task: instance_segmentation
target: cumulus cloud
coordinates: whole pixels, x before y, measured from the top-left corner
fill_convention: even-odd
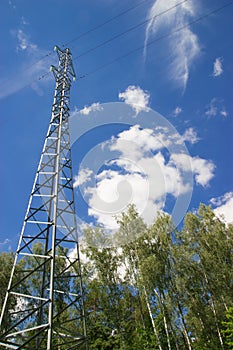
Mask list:
[[[196,183],[204,187],[208,185],[210,181],[214,176],[214,171],[215,167],[214,163],[210,160],[208,160],[201,158],[197,156],[195,157],[191,157],[190,155],[184,154],[173,154],[171,158],[173,160],[177,167],[185,171],[189,170],[190,163],[192,167],[192,169]]]
[[[171,59],[168,68],[169,77],[178,84],[177,85],[185,89],[189,76],[190,67],[198,56],[200,52],[200,47],[197,35],[188,26],[180,31],[175,33],[169,38],[167,40],[168,51],[167,56],[171,55]],[[153,18],[147,25],[145,34],[144,51],[144,58],[146,55],[147,45],[150,37],[155,35],[161,32],[162,35],[177,28],[184,27],[188,22],[197,12],[196,7],[197,6],[196,2],[191,0],[180,5],[169,11],[161,16]],[[156,0],[153,4],[148,13],[148,18],[152,18],[157,14],[161,13],[178,4],[180,0]]]
[[[82,248],[82,246],[79,242],[79,257],[81,261],[83,264],[91,262],[90,261],[90,260],[87,256],[83,251]],[[76,260],[78,256],[77,248],[75,247],[73,248],[71,248],[68,253],[68,258],[71,260],[69,261]]]
[[[114,217],[123,211],[129,203],[134,203],[138,211],[149,225],[152,222],[156,214],[164,208],[166,197],[169,194],[175,199],[191,190],[190,183],[187,179],[186,174],[193,172],[196,183],[202,186],[206,186],[214,175],[214,165],[211,161],[196,157],[192,157],[181,153],[166,155],[162,153],[172,145],[181,143],[182,136],[167,133],[159,128],[153,129],[143,129],[138,125],[134,125],[127,130],[123,131],[105,145],[111,151],[118,152],[119,157],[113,159],[108,165],[96,175],[96,183],[92,186],[85,188],[85,194],[88,199],[89,208],[88,213],[96,218],[98,223],[108,228],[115,229],[118,227],[115,221]],[[193,142],[198,138],[192,129],[188,129],[185,138]]]
[[[92,170],[87,168],[84,168],[80,170],[77,176],[74,176],[74,180],[73,187],[75,188],[81,185],[90,180],[91,176],[93,172]]]
[[[233,221],[233,192],[228,192],[223,195],[219,197],[215,198],[211,198],[210,202],[216,207],[213,211],[218,218],[229,224],[230,222],[232,225]]]
[[[118,134],[117,138],[115,138],[110,146],[110,150],[116,150],[120,152],[123,157],[131,159],[133,158],[136,161],[141,157],[142,153],[144,154],[151,151],[157,151],[163,148],[167,148],[171,144],[171,140],[164,131],[162,131],[159,129],[155,130],[147,128],[141,129],[139,124],[132,126],[129,130],[125,130]]]
[[[89,106],[86,106],[81,110],[79,112],[84,115],[89,115],[91,112],[100,111],[104,108],[100,105],[100,103],[99,102],[95,103],[94,103]]]
[[[110,169],[102,172],[97,176],[97,181],[96,188],[86,188],[90,196],[89,203],[90,207],[88,213],[96,217],[101,224],[108,228],[116,229],[118,226],[114,218],[114,215],[118,214],[127,208],[128,203],[134,203],[140,211],[142,205],[147,199],[147,182],[143,173],[130,171],[125,174],[120,173],[120,171],[114,171]],[[121,164],[123,170],[123,164]]]
[[[118,97],[133,108],[137,114],[142,111],[149,111],[148,105],[149,103],[150,94],[139,87],[132,85],[133,86],[128,86],[128,87],[124,92],[120,92],[118,96]]]
[[[95,263],[91,260],[90,259],[85,252],[86,247],[86,243],[82,241],[79,245],[79,257],[82,265],[86,265],[87,263],[88,271],[88,279],[89,277],[92,281],[93,280],[97,277],[98,273]],[[125,280],[127,270],[128,266],[128,262],[122,260],[122,261],[117,267],[117,272],[118,276],[122,281]],[[68,256],[71,261],[77,259],[77,248],[69,249]],[[118,247],[116,251],[112,251],[112,254],[116,254],[119,256],[123,255],[122,254],[122,248]],[[97,243],[97,245],[101,250],[102,246],[101,244],[100,247]]]
[[[223,73],[223,69],[222,62],[223,61],[222,57],[219,57],[215,59],[213,67],[213,76],[215,77],[219,76]]]
[[[215,166],[213,162],[212,161],[203,159],[198,157],[194,157],[192,160],[192,164],[196,182],[203,187],[208,185],[210,181],[214,176],[214,172]]]

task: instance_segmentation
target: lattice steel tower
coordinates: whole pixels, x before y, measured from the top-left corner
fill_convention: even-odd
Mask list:
[[[0,348],[42,350],[87,349],[87,344],[81,270],[80,266],[77,231],[74,197],[72,181],[72,170],[69,129],[69,111],[71,82],[75,77],[70,49],[61,50],[57,45],[55,49],[59,58],[58,68],[51,66],[56,80],[56,85],[52,110],[52,115],[35,179],[29,201],[12,270],[8,288],[2,311],[1,318]]]

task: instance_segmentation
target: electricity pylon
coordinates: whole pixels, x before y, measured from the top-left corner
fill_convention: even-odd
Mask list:
[[[69,129],[69,111],[71,82],[75,77],[70,49],[62,50],[56,46],[59,62],[58,67],[51,67],[55,77],[56,83],[51,119],[35,178],[26,213],[3,307],[0,322],[1,326],[0,341],[0,348],[42,350],[88,349],[87,343],[82,280],[78,244],[77,229],[72,178],[72,170]]]

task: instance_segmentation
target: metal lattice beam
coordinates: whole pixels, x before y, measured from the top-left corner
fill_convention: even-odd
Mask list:
[[[55,46],[59,59],[59,67],[51,67],[55,77],[56,85],[52,110],[52,115],[30,197],[24,221],[5,299],[0,320],[1,327],[0,340],[0,345],[8,349],[29,349],[46,350],[57,349],[61,350],[70,349],[87,349],[87,342],[81,271],[79,255],[76,218],[72,181],[72,169],[69,128],[69,111],[71,82],[75,77],[70,49],[62,50]]]

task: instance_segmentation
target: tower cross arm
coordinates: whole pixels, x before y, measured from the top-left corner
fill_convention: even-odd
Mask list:
[[[56,51],[58,55],[59,61],[59,66],[57,67],[53,65],[51,65],[50,69],[54,74],[56,81],[61,78],[61,75],[65,75],[66,80],[71,84],[72,79],[74,81],[76,80],[76,76],[73,65],[72,60],[72,56],[71,52],[68,48],[64,49],[62,49],[58,46],[57,45],[54,47],[54,51]]]

